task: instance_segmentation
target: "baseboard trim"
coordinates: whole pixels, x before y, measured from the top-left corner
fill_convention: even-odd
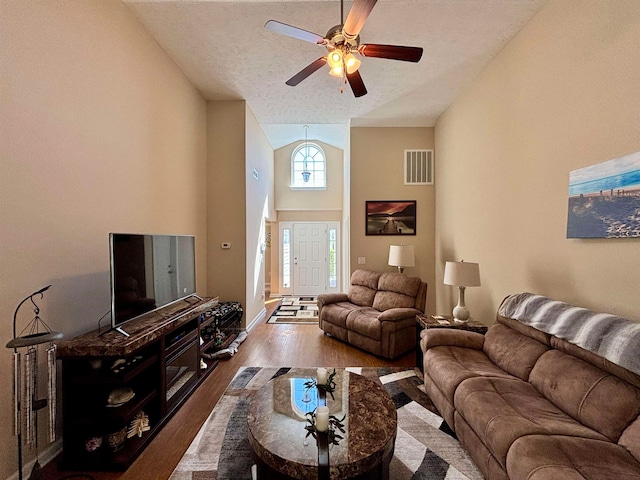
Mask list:
[[[50,445],[48,448],[41,452],[37,459],[40,463],[40,466],[43,467],[57,457],[62,451],[62,439],[60,438]],[[23,465],[23,478],[29,478],[36,461],[36,457],[30,460],[30,461]],[[18,469],[13,474],[6,478],[8,480],[16,480],[20,479]],[[17,442],[16,447],[17,449]]]
[[[254,319],[247,325],[246,330],[248,332],[261,321],[265,318],[266,318],[266,308],[263,307],[262,309]]]

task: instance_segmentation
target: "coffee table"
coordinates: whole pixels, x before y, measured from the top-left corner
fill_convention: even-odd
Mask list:
[[[316,369],[306,369],[296,368],[271,380],[251,398],[248,413],[249,440],[258,469],[258,479],[278,478],[285,479],[318,479],[318,448],[315,440],[311,435],[305,439],[306,411],[312,411],[317,405],[317,389],[309,390],[311,401],[304,397],[304,382],[316,377]],[[329,470],[331,479],[375,479],[386,480],[389,476],[389,463],[393,456],[397,427],[397,413],[392,399],[379,383],[344,369],[336,369],[334,399],[326,394],[326,403],[331,414],[341,419],[346,414],[344,422],[346,432],[338,445],[329,445]]]

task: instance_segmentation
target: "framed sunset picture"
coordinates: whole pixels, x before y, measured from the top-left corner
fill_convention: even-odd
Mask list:
[[[411,201],[366,201],[366,235],[416,235],[416,200]]]

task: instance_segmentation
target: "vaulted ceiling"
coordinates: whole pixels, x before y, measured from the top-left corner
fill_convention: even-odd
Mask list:
[[[310,125],[307,137],[343,148],[348,126],[433,126],[438,117],[479,74],[486,65],[542,6],[546,0],[378,0],[360,33],[362,43],[372,43],[417,46],[425,50],[419,63],[365,57],[359,70],[369,94],[355,99],[348,84],[340,94],[341,80],[328,74],[328,67],[323,67],[295,87],[285,86],[285,81],[327,52],[324,47],[268,31],[263,25],[271,18],[324,36],[331,27],[340,23],[341,2],[308,0],[296,1],[281,0],[267,1],[244,0],[232,1],[202,0],[124,0],[144,26],[202,94],[209,100],[245,99],[262,126],[272,146],[278,148],[305,137],[303,125]],[[353,2],[345,1],[344,13],[345,19]]]

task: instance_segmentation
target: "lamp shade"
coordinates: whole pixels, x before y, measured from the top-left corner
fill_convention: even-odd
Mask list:
[[[415,265],[414,245],[390,245],[389,254],[388,265],[392,266],[401,267],[411,267]]]
[[[479,264],[470,262],[453,262],[447,261],[445,265],[444,284],[451,285],[469,287],[480,286]]]
[[[350,53],[345,57],[345,61],[346,69],[348,74],[351,74],[358,70],[361,64],[361,60],[360,62],[352,53]]]

